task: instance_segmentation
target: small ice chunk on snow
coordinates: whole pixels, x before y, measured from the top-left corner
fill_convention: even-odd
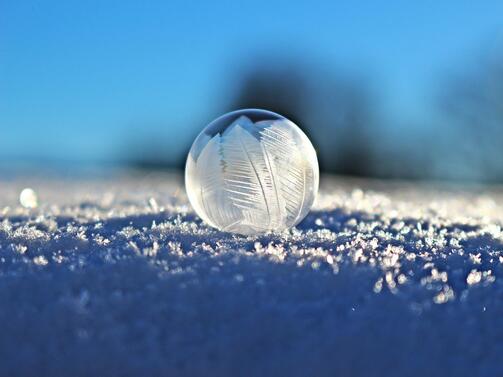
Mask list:
[[[34,258],[33,257],[33,262],[37,265],[44,266],[48,264],[48,260],[43,256],[41,255]]]
[[[472,270],[468,275],[466,280],[468,284],[468,285],[472,285],[476,284],[480,282],[482,277],[482,273],[481,272],[476,270]]]

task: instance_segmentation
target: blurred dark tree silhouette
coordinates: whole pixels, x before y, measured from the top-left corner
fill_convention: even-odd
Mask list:
[[[285,116],[295,122],[303,122],[306,120],[307,106],[306,100],[308,95],[307,78],[300,67],[283,67],[283,69],[269,66],[256,66],[249,71],[243,73],[239,90],[236,97],[235,103],[231,106],[232,110],[243,108],[262,108],[274,111]]]
[[[352,79],[343,79],[331,72],[326,74],[316,67],[295,63],[295,59],[275,58],[266,60],[257,58],[257,61],[267,61],[267,64],[257,66],[240,74],[242,79],[235,102],[228,109],[249,108],[263,108],[282,114],[300,126],[312,140],[317,150],[321,171],[358,176],[375,176],[375,151],[371,138],[372,128],[376,126],[373,110],[372,97],[365,85]]]
[[[247,70],[242,68],[237,72],[237,79],[230,74],[222,79],[225,84],[237,82],[236,93],[229,92],[229,102],[220,106],[211,102],[204,113],[209,115],[194,120],[194,136],[216,115],[242,108],[264,108],[286,116],[302,128],[312,141],[318,153],[321,171],[339,174],[380,178],[462,180],[503,182],[503,54],[495,58],[485,58],[475,69],[445,81],[439,96],[440,111],[432,111],[432,119],[404,119],[391,114],[381,114],[370,79],[332,68],[328,68],[288,56],[257,56]],[[143,139],[136,137],[125,145],[130,165],[144,170],[163,169],[183,169],[186,156],[166,148],[162,135],[152,135]]]
[[[503,53],[496,56],[485,57],[476,69],[450,81],[440,95],[440,101],[444,127],[443,133],[447,136],[444,147],[445,156],[440,159],[450,161],[449,170],[458,171],[462,178],[488,181],[503,182]]]

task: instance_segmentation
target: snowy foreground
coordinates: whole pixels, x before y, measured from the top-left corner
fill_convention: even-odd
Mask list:
[[[466,190],[322,178],[322,190],[314,209],[298,227],[285,233],[246,238],[211,230],[197,219],[188,204],[178,176],[81,180],[3,180],[0,185],[0,376],[110,375],[221,376],[437,376],[503,376],[503,190],[476,188]],[[38,208],[29,209],[19,205],[19,194],[25,186],[33,188],[38,196]],[[25,192],[23,205],[35,205],[35,198]]]

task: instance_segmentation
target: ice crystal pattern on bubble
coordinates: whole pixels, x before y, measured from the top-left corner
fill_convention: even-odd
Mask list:
[[[304,218],[313,204],[318,188],[318,165],[315,151],[308,139],[297,126],[287,119],[273,113],[255,110],[242,110],[220,118],[212,123],[198,136],[188,156],[186,171],[186,187],[190,201],[198,215],[210,225],[221,230],[243,234],[257,234],[269,231],[279,231],[295,225]]]

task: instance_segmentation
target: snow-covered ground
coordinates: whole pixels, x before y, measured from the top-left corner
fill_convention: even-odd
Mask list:
[[[199,222],[188,204],[179,175],[99,179],[4,179],[0,184],[0,372],[2,376],[30,375],[45,376],[65,375],[264,376],[430,376],[439,375],[503,376],[503,190],[478,188],[467,190],[410,184],[369,182],[323,177],[320,196],[310,215],[296,228],[284,233],[245,238],[216,231]],[[39,206],[31,210],[19,205],[19,195],[26,186],[35,190]],[[24,191],[23,205],[35,205],[33,193]]]

